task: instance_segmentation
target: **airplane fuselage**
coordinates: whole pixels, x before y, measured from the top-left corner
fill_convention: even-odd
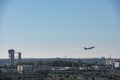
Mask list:
[[[84,50],[87,50],[95,48],[94,46],[90,47],[87,47],[89,48],[84,47]]]

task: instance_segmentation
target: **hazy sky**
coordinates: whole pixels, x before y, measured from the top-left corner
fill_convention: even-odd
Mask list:
[[[47,58],[62,57],[62,58],[66,56],[69,58],[85,58],[104,57],[102,56],[109,57],[111,54],[113,58],[114,57],[120,58],[120,14],[119,10],[120,10],[119,2],[116,0],[115,1],[109,0],[15,0],[7,1],[1,0],[0,7],[0,18],[1,16],[0,23],[0,58],[8,58],[8,49],[14,48],[16,52],[22,52],[22,57],[27,58]],[[86,47],[95,46],[95,48],[87,51],[83,49],[84,45]]]

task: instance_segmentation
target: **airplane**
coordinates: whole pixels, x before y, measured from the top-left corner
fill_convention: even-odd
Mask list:
[[[93,47],[87,47],[89,48],[84,47],[84,50],[87,50],[95,48],[95,46],[91,46]]]

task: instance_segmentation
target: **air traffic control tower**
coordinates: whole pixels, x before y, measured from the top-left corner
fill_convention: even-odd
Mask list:
[[[10,60],[11,66],[14,65],[14,58],[15,50],[14,49],[10,49],[9,51],[8,49],[8,52]]]
[[[10,65],[13,66],[15,62],[15,54],[19,55],[17,56],[18,58],[18,62],[20,65],[21,61],[21,52],[15,52],[15,50],[13,49],[9,49],[8,52],[10,60]]]
[[[21,52],[18,52],[18,53],[19,65],[21,62]]]

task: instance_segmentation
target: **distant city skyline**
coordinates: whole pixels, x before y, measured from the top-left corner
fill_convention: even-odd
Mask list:
[[[85,58],[110,57],[111,54],[113,58],[120,58],[120,7],[118,3],[120,3],[120,1],[116,0],[112,1],[113,0],[13,0],[7,1],[1,0],[0,3],[0,27],[0,58],[8,58],[8,49],[15,49],[16,51],[20,51],[22,54],[22,58],[54,58],[58,57],[63,58],[66,56],[69,58]],[[90,46],[95,46],[95,48],[93,49],[88,50],[84,50],[84,47],[92,47]]]

